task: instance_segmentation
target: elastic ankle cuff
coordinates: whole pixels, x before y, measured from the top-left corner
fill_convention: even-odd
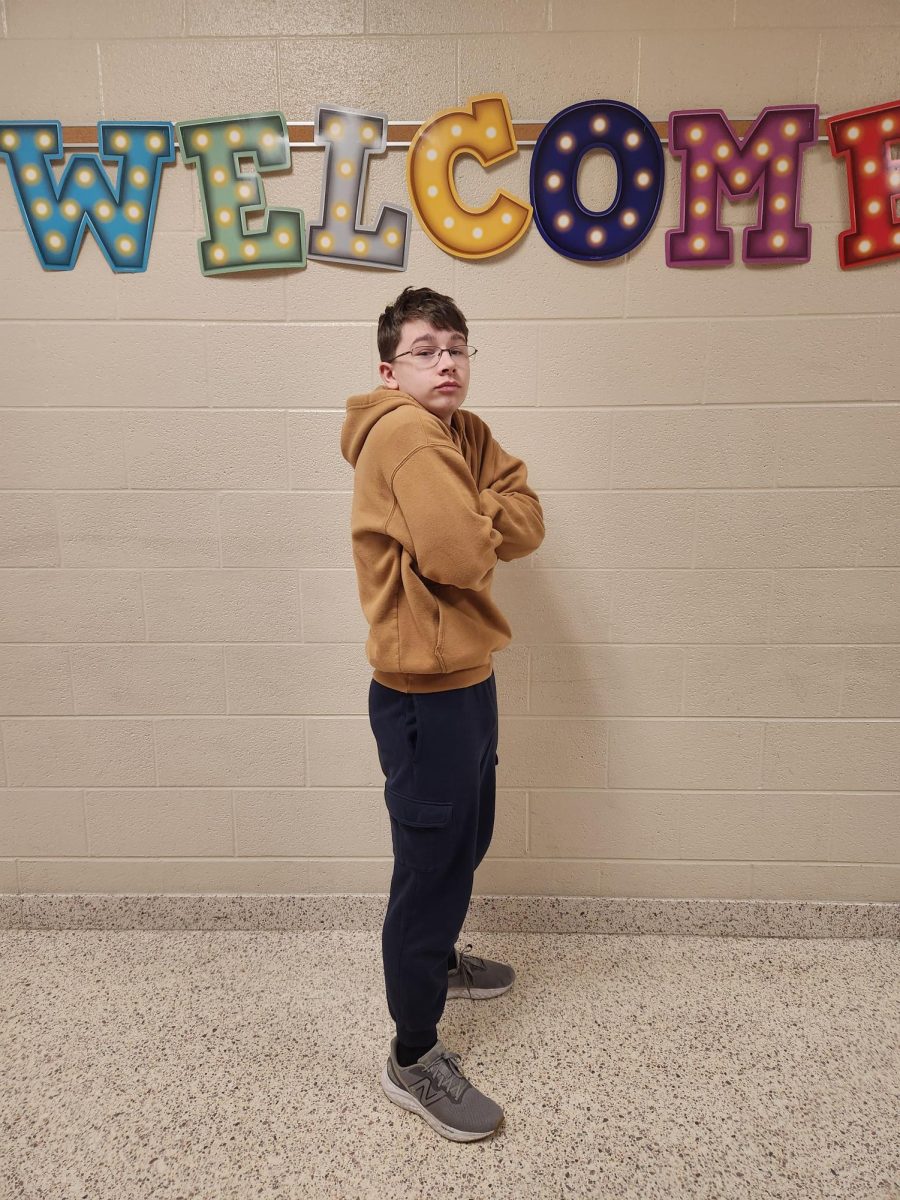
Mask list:
[[[417,1047],[421,1046],[429,1050],[438,1039],[436,1026],[429,1030],[405,1030],[397,1026],[397,1041],[408,1047]]]

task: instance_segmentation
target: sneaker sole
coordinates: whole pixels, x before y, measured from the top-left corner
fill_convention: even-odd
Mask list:
[[[409,1092],[395,1084],[391,1079],[386,1064],[381,1075],[381,1085],[389,1099],[399,1106],[420,1116],[433,1128],[444,1137],[459,1142],[468,1142],[483,1139],[496,1133],[504,1123],[504,1115],[493,1129],[483,1132],[459,1130],[445,1124],[438,1119],[413,1096]]]
[[[483,988],[482,989],[474,988],[470,992],[473,999],[484,999],[496,997],[508,991],[514,985],[511,983],[505,986],[491,989]],[[448,986],[447,995],[447,999],[465,997],[470,994],[465,987],[458,986],[454,987]]]

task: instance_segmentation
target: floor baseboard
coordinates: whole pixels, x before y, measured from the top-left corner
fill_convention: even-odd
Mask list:
[[[900,903],[751,899],[474,895],[463,930],[546,933],[647,934],[698,936],[819,938],[900,937]],[[387,901],[385,894],[107,894],[30,893],[0,895],[0,928],[10,929],[367,930],[381,929]]]

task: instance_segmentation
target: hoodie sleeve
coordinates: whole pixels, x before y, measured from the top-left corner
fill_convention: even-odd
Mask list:
[[[466,461],[455,447],[430,444],[411,452],[394,471],[391,482],[395,505],[385,525],[386,532],[395,508],[402,515],[413,544],[413,553],[422,575],[432,581],[478,591],[487,585],[497,561],[496,549],[503,535],[493,527],[490,517],[480,511],[478,491]]]
[[[542,507],[537,494],[527,483],[527,469],[523,461],[504,450],[498,441],[492,437],[486,454],[488,486],[481,490],[479,496],[481,512],[491,518],[494,529],[501,531],[503,542],[496,555],[504,562],[527,556],[538,548],[545,536]]]

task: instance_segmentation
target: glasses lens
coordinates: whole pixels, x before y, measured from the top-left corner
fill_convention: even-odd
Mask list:
[[[413,363],[424,368],[434,367],[441,359],[444,353],[448,353],[451,360],[460,364],[471,358],[476,353],[475,349],[467,345],[444,348],[446,349],[436,348],[429,349],[423,348],[412,351],[409,356]]]

